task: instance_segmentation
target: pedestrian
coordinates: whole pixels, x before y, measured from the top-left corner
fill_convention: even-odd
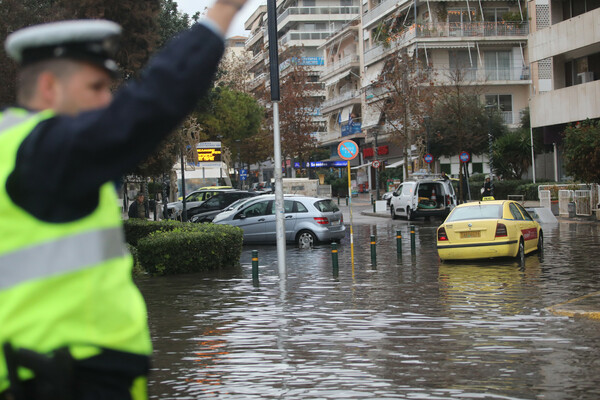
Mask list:
[[[442,171],[441,174],[441,176],[442,180],[447,181],[449,181],[449,178],[445,172],[446,171]]]
[[[136,218],[143,219],[149,219],[149,207],[147,207],[144,201],[145,197],[143,192],[138,192],[135,200],[130,206],[128,211],[128,215],[131,220]]]
[[[488,197],[492,197],[494,196],[493,191],[494,193],[494,186],[489,176],[486,176],[486,177],[481,189],[481,194],[482,198]]]
[[[0,399],[146,399],[147,376],[152,349],[143,298],[131,279],[132,258],[124,246],[122,220],[117,203],[118,199],[113,182],[148,156],[183,120],[209,88],[224,50],[224,34],[245,0],[216,0],[204,19],[179,35],[154,57],[137,80],[131,82],[113,95],[111,91],[112,79],[118,68],[112,57],[121,28],[113,22],[98,20],[72,21],[33,26],[11,33],[4,44],[8,55],[19,64],[17,84],[17,105],[0,111],[0,279]]]

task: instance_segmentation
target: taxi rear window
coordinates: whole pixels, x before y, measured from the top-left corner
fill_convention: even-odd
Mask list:
[[[463,207],[459,208],[455,208],[447,218],[446,222],[459,221],[474,219],[498,219],[502,218],[502,205],[498,204],[494,204],[492,205],[483,205]]]
[[[339,209],[335,203],[333,201],[329,200],[322,200],[314,203],[314,205],[319,211],[324,212],[335,212],[339,211]]]

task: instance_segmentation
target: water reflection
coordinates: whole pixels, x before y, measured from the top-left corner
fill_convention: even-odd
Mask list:
[[[544,311],[546,307],[586,293],[600,290],[596,265],[589,256],[600,249],[597,226],[561,224],[545,229],[546,249],[542,257],[529,255],[522,266],[512,260],[477,263],[440,263],[434,245],[436,225],[416,225],[415,250],[412,254],[407,224],[397,221],[355,227],[356,266],[352,272],[348,238],[339,245],[339,277],[333,277],[330,247],[325,244],[312,249],[287,248],[288,268],[286,280],[279,280],[275,247],[259,247],[260,284],[252,286],[250,259],[254,247],[245,249],[241,269],[213,274],[145,279],[138,282],[148,302],[155,352],[155,368],[151,376],[151,398],[311,398],[328,399],[407,398],[598,398],[597,379],[600,367],[595,358],[600,346],[597,322],[555,316]],[[371,266],[369,236],[377,234],[377,267]],[[396,256],[396,229],[403,230],[402,257]]]

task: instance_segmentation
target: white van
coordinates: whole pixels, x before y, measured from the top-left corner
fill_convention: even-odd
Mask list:
[[[456,195],[454,189],[450,180],[434,177],[425,177],[418,179],[404,182],[393,192],[390,204],[391,216],[393,220],[400,216],[404,216],[409,220],[419,217],[439,216],[445,218],[457,203]]]

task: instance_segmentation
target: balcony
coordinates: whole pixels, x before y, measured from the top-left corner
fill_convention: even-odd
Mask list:
[[[250,81],[248,83],[248,88],[249,90],[253,90],[255,89],[267,80],[267,75],[266,73],[262,73]]]
[[[324,80],[332,76],[337,73],[341,72],[346,69],[356,66],[359,66],[359,55],[353,54],[343,58],[339,61],[329,65],[325,67],[324,71],[320,74],[320,79]]]
[[[280,44],[285,45],[290,42],[295,41],[306,41],[310,40],[319,41],[319,45],[321,40],[327,39],[330,35],[334,33],[333,31],[313,31],[309,32],[305,31],[290,31],[279,39]]]
[[[255,44],[259,39],[263,38],[266,30],[264,26],[255,32],[247,39],[245,43],[245,47],[248,48]]]
[[[265,51],[261,51],[255,55],[250,61],[249,66],[250,69],[254,68],[257,64],[262,63],[264,64],[266,53]]]
[[[391,36],[387,39],[387,43],[375,46],[365,51],[364,58],[365,65],[369,65],[386,55],[409,45],[419,39],[419,43],[430,44],[434,46],[446,42],[458,41],[463,42],[462,38],[468,38],[471,40],[481,40],[483,41],[492,39],[501,40],[509,37],[513,38],[517,37],[524,42],[527,38],[529,28],[527,22],[471,22],[469,23],[421,23],[417,25],[413,24],[402,31]]]
[[[284,26],[287,18],[293,15],[305,15],[311,17],[303,18],[301,20],[316,21],[329,21],[336,15],[358,15],[361,9],[357,6],[352,6],[348,7],[289,7],[277,17],[277,25],[280,29]],[[323,18],[314,17],[321,15]]]
[[[332,111],[331,109],[343,103],[353,100],[360,100],[361,92],[358,90],[350,90],[339,95],[331,99],[325,100],[321,105],[324,113]]]
[[[550,125],[561,124],[584,120],[588,118],[593,119],[600,118],[600,108],[597,104],[597,98],[600,98],[600,80],[586,83],[538,94],[532,97],[530,101],[531,114],[531,123],[533,127],[548,126]]]
[[[506,84],[507,81],[520,82],[528,84],[530,81],[530,72],[528,66],[505,68],[460,68],[460,79],[466,83],[472,82],[483,83],[491,83]],[[434,66],[432,70],[434,73],[433,79],[442,84],[457,80],[456,75],[457,69],[453,69],[446,66]]]
[[[388,14],[395,10],[399,4],[399,0],[385,0],[374,8],[363,15],[362,20],[363,27],[366,29],[375,21],[379,19],[380,17]]]

